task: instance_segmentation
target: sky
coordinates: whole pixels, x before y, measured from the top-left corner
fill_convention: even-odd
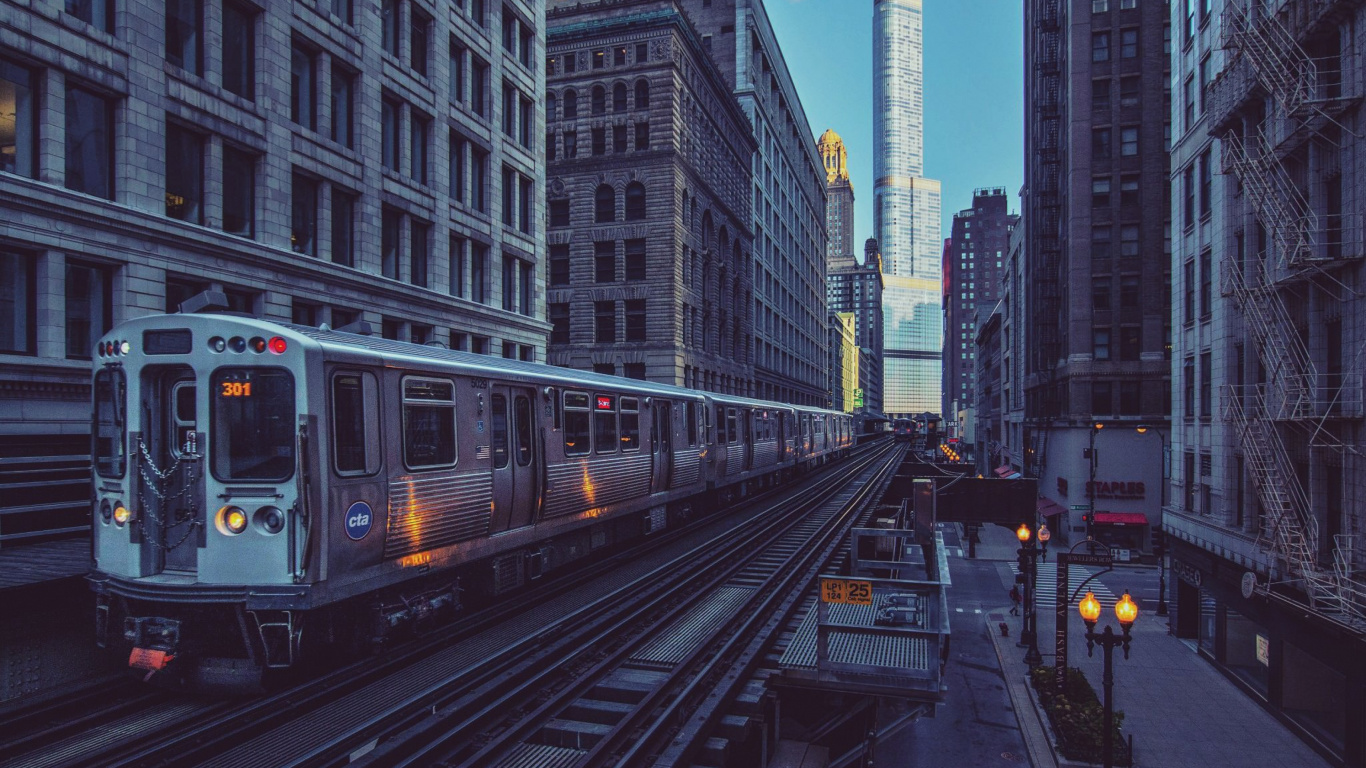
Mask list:
[[[942,237],[949,237],[953,213],[971,206],[972,190],[981,187],[1005,186],[1014,212],[1019,210],[1018,192],[1023,183],[1023,10],[1019,0],[924,0],[925,174],[942,182]],[[873,234],[872,81],[872,0],[767,0],[765,5],[815,139],[829,127],[844,138],[855,195],[855,249],[861,258],[863,242]]]

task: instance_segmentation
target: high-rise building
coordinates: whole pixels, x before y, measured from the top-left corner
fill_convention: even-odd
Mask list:
[[[840,136],[831,129],[827,129],[818,140],[818,147],[826,177],[827,204],[826,209],[827,248],[826,261],[827,272],[855,264],[854,239],[854,192],[847,165],[847,150]]]
[[[1160,515],[1161,451],[1134,428],[1165,424],[1170,408],[1170,230],[1168,212],[1168,7],[1166,3],[1075,0],[1029,0],[1025,12],[1026,94],[1025,276],[1026,337],[1025,384],[1032,461],[1027,474],[1039,478],[1047,514],[1063,516],[1050,526],[1066,540],[1089,535],[1131,557],[1150,555]]]
[[[884,287],[881,259],[875,238],[868,238],[865,244],[863,262],[832,270],[827,277],[827,294],[830,311],[837,313],[853,313],[855,317],[855,339],[860,350],[859,361],[860,367],[859,386],[863,391],[863,410],[881,414],[883,405],[882,390],[883,317],[882,302]]]
[[[116,322],[170,310],[208,287],[224,292],[232,309],[274,320],[341,327],[362,319],[386,337],[525,359],[543,358],[542,167],[544,2],[527,0],[440,6],[406,0],[367,4],[344,2],[245,3],[207,0],[193,3],[0,3],[0,204],[0,456],[52,457],[76,483],[22,498],[6,491],[0,505],[18,504],[37,513],[4,514],[3,540],[53,527],[79,533],[88,522],[88,476],[90,377],[93,342]],[[25,466],[31,471],[52,469],[41,459]]]
[[[937,412],[940,408],[942,344],[940,202],[940,182],[923,177],[923,116],[922,17],[921,0],[875,0],[873,26],[874,137],[874,225],[886,272],[884,298],[884,407],[889,416],[906,416],[926,412]]]
[[[972,207],[955,213],[944,261],[944,312],[945,336],[943,352],[943,414],[947,426],[952,422],[958,409],[976,404],[975,387],[977,345],[975,340],[979,330],[974,318],[985,320],[1001,297],[1001,284],[1009,238],[1020,217],[1008,212],[1008,200],[1004,187],[975,189]],[[948,434],[954,437],[953,427],[949,426]]]
[[[1149,452],[1170,441],[1170,483],[1162,520],[1172,560],[1171,627],[1316,748],[1343,765],[1366,765],[1361,649],[1366,638],[1366,458],[1366,420],[1362,380],[1366,365],[1366,252],[1362,212],[1366,205],[1366,142],[1360,130],[1366,93],[1366,8],[1357,2],[1220,2],[1172,5],[1173,132],[1171,217],[1176,229],[1173,250],[1173,407],[1170,433],[1149,431]]]
[[[627,0],[613,3],[551,2],[548,15],[547,102],[548,312],[552,327],[548,358],[554,364],[732,394],[753,392],[753,243],[751,205],[751,160],[757,147],[730,85],[709,57],[675,0]]]
[[[767,399],[811,405],[827,404],[828,332],[825,280],[826,232],[825,174],[802,106],[762,0],[680,0],[700,35],[703,48],[709,51],[749,118],[759,149],[753,163],[752,209],[754,244],[754,359],[756,385],[751,395]],[[700,138],[684,136],[683,142],[705,142]],[[686,108],[702,110],[706,107],[693,102]]]

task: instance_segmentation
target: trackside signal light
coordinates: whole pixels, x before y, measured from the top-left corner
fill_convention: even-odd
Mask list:
[[[275,336],[270,339],[268,343],[269,350],[275,354],[283,354],[287,349],[287,342],[283,337]]]

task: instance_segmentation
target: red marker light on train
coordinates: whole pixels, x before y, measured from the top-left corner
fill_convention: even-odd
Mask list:
[[[287,348],[287,343],[284,338],[277,336],[271,338],[268,343],[270,351],[275,354],[283,354]]]
[[[265,352],[267,348],[267,343],[265,339],[261,337],[254,337],[249,340],[249,345],[252,351],[259,354]]]

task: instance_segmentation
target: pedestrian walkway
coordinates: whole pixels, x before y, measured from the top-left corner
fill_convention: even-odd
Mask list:
[[[1109,588],[1098,579],[1087,581],[1097,570],[1086,566],[1068,565],[1069,597],[1076,596],[1070,600],[1072,605],[1076,605],[1085,594],[1087,590],[1091,591],[1103,607],[1111,607],[1120,599],[1113,594]],[[1042,612],[1057,603],[1057,563],[1038,563],[1038,578],[1036,604]],[[1018,563],[1011,561],[1009,565],[1012,576],[1019,573]]]
[[[1144,611],[1133,627],[1130,659],[1117,649],[1113,658],[1115,681],[1113,696],[1115,709],[1124,712],[1123,733],[1133,737],[1135,764],[1141,768],[1206,768],[1225,765],[1243,768],[1327,768],[1328,763],[1182,641],[1168,633],[1167,619]],[[1036,768],[1055,768],[1056,759],[1047,745],[1046,731],[1026,689],[1024,651],[1017,646],[1022,619],[1007,615],[1008,606],[987,611],[987,628],[1000,659],[1009,692]],[[1093,657],[1087,657],[1084,624],[1073,610],[1068,628],[1070,666],[1080,668],[1101,696],[1103,655],[1098,647]],[[1045,664],[1053,664],[1055,629],[1053,613],[1045,609],[1038,612],[1038,635]],[[1013,583],[1013,569],[1003,562],[998,565],[1004,589]],[[1001,637],[998,624],[1004,620],[1009,626],[1011,637]],[[1107,610],[1100,625],[1115,624],[1112,610]]]

